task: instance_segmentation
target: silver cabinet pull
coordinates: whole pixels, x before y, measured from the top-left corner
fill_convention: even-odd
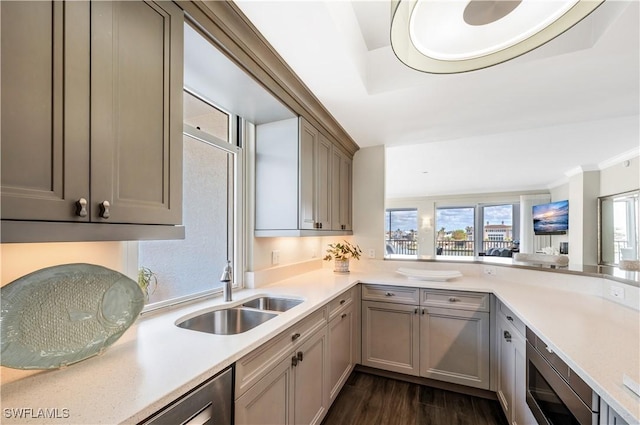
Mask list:
[[[293,342],[294,341],[296,340],[301,336],[300,333],[296,333],[294,334],[293,334],[291,338]]]
[[[390,297],[395,296],[395,294],[390,292],[387,292],[386,291],[385,296]]]
[[[504,331],[503,335],[505,339],[507,342],[511,342],[511,337],[512,339],[510,332],[506,331]]]
[[[85,217],[89,214],[88,213],[86,208],[88,203],[86,199],[84,198],[80,198],[76,203],[76,215],[80,217]]]
[[[110,217],[110,205],[109,201],[106,201],[106,200],[99,204],[100,210],[100,217],[107,219]]]
[[[554,353],[552,349],[548,346],[545,346],[546,351],[550,354],[553,354]]]

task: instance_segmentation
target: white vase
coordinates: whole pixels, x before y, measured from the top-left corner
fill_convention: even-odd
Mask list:
[[[345,259],[343,260],[335,260],[334,265],[334,272],[337,273],[349,273],[349,259]]]

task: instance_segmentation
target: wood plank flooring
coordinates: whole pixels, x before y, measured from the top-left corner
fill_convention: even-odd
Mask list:
[[[323,425],[509,425],[497,400],[485,399],[368,374],[361,372],[353,372],[323,421]]]

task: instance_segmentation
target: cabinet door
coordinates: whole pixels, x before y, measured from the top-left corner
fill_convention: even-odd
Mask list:
[[[80,198],[89,199],[89,27],[89,2],[42,1],[34,2],[13,2],[1,1],[0,5],[1,25],[1,149],[2,219],[68,221],[89,221],[89,209],[84,216],[76,216],[75,204]]]
[[[333,402],[354,367],[354,351],[353,342],[355,334],[355,320],[353,303],[340,314],[330,321],[328,326],[329,342],[329,353],[328,357],[329,379],[328,387],[329,391],[329,401]]]
[[[496,335],[497,341],[497,396],[509,423],[512,424],[514,420],[513,413],[513,405],[516,376],[515,353],[515,344],[513,340],[513,332],[511,327],[503,316],[499,315],[497,322],[497,331]]]
[[[352,197],[351,192],[352,176],[351,171],[352,161],[334,146],[332,157],[332,187],[331,208],[332,212],[331,221],[333,230],[352,230],[351,219],[351,201]]]
[[[489,389],[490,346],[489,313],[460,310],[432,308],[422,308],[421,312],[420,335],[420,375],[429,378],[485,389]]]
[[[300,229],[316,229],[316,218],[315,214],[316,210],[315,186],[315,178],[316,146],[318,141],[319,135],[318,131],[305,120],[300,117],[300,134],[299,141],[300,145],[299,156],[299,177],[300,181],[299,194],[299,225]]]
[[[315,181],[316,211],[316,220],[319,224],[320,230],[331,230],[331,200],[332,178],[333,172],[331,168],[332,156],[332,144],[321,133],[316,146]]]
[[[286,358],[239,398],[235,401],[235,423],[239,425],[267,424],[291,424],[293,416],[293,380],[292,375],[293,371],[291,358]]]
[[[306,342],[300,346],[296,353],[299,361],[294,369],[294,418],[293,423],[303,425],[312,424],[320,424],[328,409],[327,370],[327,331],[325,326]]]
[[[420,371],[419,366],[420,333],[419,328],[420,323],[417,306],[375,302],[362,301],[362,364],[368,366],[401,373],[418,376]]]
[[[151,2],[135,1],[107,2],[92,2],[91,13],[91,176],[92,220],[122,223],[163,224],[180,224],[182,203],[182,97],[183,75],[183,13],[173,2]],[[104,217],[99,206],[109,202],[109,218]]]

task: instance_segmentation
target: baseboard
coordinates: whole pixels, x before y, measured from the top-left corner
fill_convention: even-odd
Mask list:
[[[358,364],[355,366],[354,371],[366,373],[379,376],[398,380],[450,391],[492,400],[497,400],[497,394],[493,391],[475,388],[462,385],[449,383],[428,378],[420,377],[394,372],[384,370]]]

